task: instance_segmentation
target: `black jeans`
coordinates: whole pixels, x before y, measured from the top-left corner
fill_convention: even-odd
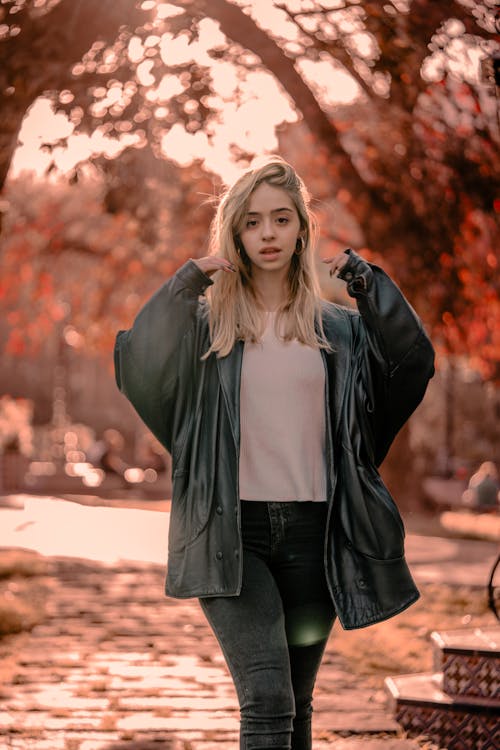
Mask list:
[[[327,587],[323,563],[327,504],[319,502],[278,502],[242,501],[241,519],[243,543],[243,584],[240,596],[199,599],[201,606],[218,640],[233,678],[239,701],[241,717],[240,750],[312,750],[311,731],[312,695],[316,676],[335,617],[335,611]]]

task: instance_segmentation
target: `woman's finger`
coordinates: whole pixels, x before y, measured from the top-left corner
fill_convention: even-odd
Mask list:
[[[228,272],[235,272],[236,270],[235,266],[227,259],[216,256],[207,256],[197,259],[193,259],[200,269],[206,274],[210,276],[220,270]]]
[[[348,261],[349,257],[346,253],[342,253],[330,258],[323,259],[324,263],[330,264],[330,277],[337,273],[345,266]]]

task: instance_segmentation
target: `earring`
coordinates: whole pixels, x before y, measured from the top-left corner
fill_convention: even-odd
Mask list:
[[[300,256],[304,251],[305,247],[305,244],[302,236],[298,236],[296,243],[295,254]]]

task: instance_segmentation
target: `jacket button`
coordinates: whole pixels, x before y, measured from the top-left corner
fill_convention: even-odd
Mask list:
[[[217,560],[221,560],[223,559],[223,555],[222,551],[218,551],[216,554],[216,558]]]
[[[362,589],[366,588],[367,584],[365,580],[363,579],[358,579],[357,583],[359,588]]]
[[[235,550],[234,553],[235,557],[238,558],[239,558],[240,555],[239,550]]]
[[[222,515],[223,511],[222,505],[221,507],[220,505],[216,507],[216,512],[218,515]]]
[[[344,279],[347,281],[351,281],[353,278],[353,273],[349,271],[344,274]]]
[[[347,540],[345,543],[346,550],[347,549],[352,549],[352,545],[351,541]]]

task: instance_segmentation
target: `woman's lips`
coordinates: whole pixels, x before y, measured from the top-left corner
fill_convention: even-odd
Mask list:
[[[278,256],[281,251],[277,248],[267,248],[265,249],[260,251],[260,255],[266,258],[271,259],[272,259]]]

